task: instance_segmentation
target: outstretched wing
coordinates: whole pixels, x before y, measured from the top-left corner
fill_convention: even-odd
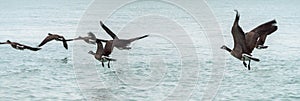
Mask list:
[[[259,38],[259,39],[256,44],[256,47],[260,46],[259,45],[263,46],[267,37],[267,35],[261,35]]]
[[[102,54],[104,55],[102,56],[107,56],[108,57],[112,52],[114,47],[113,44],[113,40],[108,41],[106,43]]]
[[[34,47],[25,46],[25,48],[33,51],[37,51],[41,49],[42,48]]]
[[[101,41],[97,39],[96,38],[97,48],[95,57],[97,58],[101,58],[103,51],[103,46]]]
[[[258,33],[260,35],[268,35],[276,31],[278,28],[275,24],[277,23],[276,20],[272,20],[270,21],[260,25],[252,30],[250,31],[253,32]]]
[[[256,46],[257,41],[260,36],[258,33],[252,32],[248,32],[245,37],[246,37],[246,44],[248,49],[251,54],[252,52]]]
[[[278,26],[276,26],[276,22],[277,24],[276,20],[271,20],[273,21],[270,21],[260,25],[252,30],[251,32],[254,32],[259,34],[260,35],[259,39],[256,44],[256,46],[261,45],[263,45],[267,37],[267,35],[269,35],[276,31],[278,28]]]
[[[239,21],[239,17],[240,17],[238,12],[239,11],[235,10],[236,14],[236,17],[234,23],[232,27],[231,32],[233,36],[234,42],[234,46],[233,51],[238,52],[240,52],[237,54],[248,53],[248,48],[247,50],[246,43],[245,34],[241,27],[240,27],[238,23]]]
[[[45,44],[50,41],[54,40],[55,38],[55,37],[51,35],[52,36],[48,36],[37,46],[39,47],[43,46]]]
[[[22,47],[22,49],[28,49],[33,51],[37,51],[41,49],[42,48],[38,48],[25,45],[19,43],[15,43],[19,46],[17,47]]]
[[[65,49],[68,49],[67,41],[65,40],[61,41],[63,42],[63,47],[64,45]]]
[[[128,39],[132,42],[136,40],[142,39],[148,37],[150,35],[145,35],[143,36],[134,38]]]
[[[102,21],[100,21],[100,24],[101,26],[106,32],[107,33],[114,39],[119,39],[108,27],[104,25]]]

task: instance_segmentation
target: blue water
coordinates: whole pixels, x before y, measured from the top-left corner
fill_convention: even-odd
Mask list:
[[[42,50],[36,52],[16,50],[7,45],[0,45],[0,101],[25,100],[61,100],[65,101],[82,100],[101,100],[152,101],[168,99],[175,100],[186,98],[192,101],[197,101],[203,98],[213,72],[212,65],[214,61],[212,54],[210,43],[214,41],[208,39],[202,27],[198,25],[190,14],[179,8],[164,2],[148,1],[126,4],[113,12],[109,17],[100,19],[106,19],[105,23],[115,32],[120,32],[119,37],[127,38],[147,34],[151,36],[133,43],[130,51],[114,49],[112,56],[118,61],[111,63],[112,69],[102,68],[100,63],[87,53],[90,50],[95,50],[95,46],[79,41],[69,43],[69,50],[65,50],[60,42],[52,42],[43,46]],[[300,47],[299,34],[300,20],[299,1],[295,0],[286,1],[278,0],[255,0],[249,1],[233,0],[229,1],[211,0],[207,2],[222,30],[222,35],[227,46],[232,47],[233,43],[230,31],[235,14],[233,10],[238,9],[241,15],[240,24],[244,31],[248,31],[260,24],[273,19],[277,19],[279,29],[269,37],[266,44],[270,47],[266,50],[255,50],[253,55],[261,59],[260,63],[252,62],[252,70],[248,71],[243,66],[241,62],[224,52],[226,65],[219,68],[224,68],[221,84],[216,89],[217,93],[213,100],[273,100],[296,101],[300,99],[300,81],[299,66],[300,56],[299,51]],[[32,0],[20,1],[16,0],[6,1],[2,0],[0,4],[0,41],[9,40],[35,46],[49,33],[59,33],[68,38],[76,37],[90,31],[94,32],[99,37],[109,39],[99,27],[100,17],[95,12],[108,11],[106,7],[92,7],[93,0]],[[179,33],[187,33],[193,44],[190,48],[188,40],[177,41],[172,39],[186,39],[185,35]],[[185,55],[185,50],[195,52],[194,56]],[[176,90],[181,83],[185,86],[182,90]],[[188,73],[195,73],[182,81]],[[179,26],[163,26],[163,25],[179,24]],[[134,17],[146,14],[147,16],[136,18]],[[191,93],[188,95],[180,94],[184,92]],[[97,8],[94,13],[89,10]],[[178,30],[180,26],[184,31]],[[198,4],[191,4],[192,7]],[[88,24],[83,24],[85,20]]]

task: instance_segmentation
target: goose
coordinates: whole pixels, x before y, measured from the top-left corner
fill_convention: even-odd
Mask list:
[[[101,26],[106,32],[107,33],[112,37],[114,41],[114,45],[112,45],[120,50],[124,50],[122,49],[128,50],[132,48],[128,46],[131,44],[130,43],[137,40],[142,39],[149,36],[150,35],[146,35],[139,37],[128,39],[119,39],[116,35],[116,34],[111,31],[106,25],[105,26],[101,20],[100,23]]]
[[[87,53],[94,55],[94,58],[101,62],[102,62],[102,67],[104,67],[104,62],[107,62],[108,60],[108,68],[110,68],[110,61],[116,61],[116,59],[109,58],[109,55],[112,53],[113,49],[113,40],[108,40],[96,39],[97,47],[96,53],[92,52],[94,51],[90,51]],[[102,42],[106,42],[104,49],[103,47]]]
[[[233,10],[236,12],[236,15],[234,23],[232,27],[231,31],[234,41],[234,48],[232,49],[229,48],[225,45],[224,45],[220,48],[223,49],[231,53],[231,55],[240,60],[243,61],[244,66],[249,68],[247,69],[250,70],[250,64],[251,60],[258,62],[261,61],[257,58],[253,58],[251,54],[255,47],[259,48],[260,47],[266,47],[261,43],[259,43],[259,40],[265,40],[266,37],[265,36],[269,35],[277,30],[276,21],[277,20],[273,20],[263,24],[250,31],[251,32],[244,33],[242,29],[239,25],[239,18],[240,16],[237,10]],[[249,61],[248,66],[247,65],[245,61]]]
[[[96,44],[95,39],[96,41],[96,36],[91,32],[86,33],[89,35],[85,37],[78,36],[80,37],[73,39],[74,40],[83,40],[87,43],[92,44]]]
[[[41,49],[42,48],[37,48],[25,45],[15,42],[10,42],[12,41],[8,40],[5,42],[1,42],[0,44],[10,44],[11,46],[12,47],[16,49],[21,50],[28,49],[32,51],[37,51]]]
[[[67,40],[62,36],[61,35],[48,33],[48,36],[37,46],[40,47],[49,42],[53,40],[60,41],[64,42],[63,43],[63,47],[64,45],[65,49],[68,49],[67,41],[71,41],[74,39],[69,39]]]

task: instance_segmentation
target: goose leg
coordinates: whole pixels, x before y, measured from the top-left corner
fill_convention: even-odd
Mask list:
[[[110,68],[110,59],[108,62],[108,68]]]
[[[244,66],[247,67],[247,65],[245,61],[243,61]]]
[[[247,66],[247,65],[243,56],[243,64],[246,68]]]
[[[250,61],[252,60],[249,60],[248,66],[248,70],[250,70]]]
[[[102,62],[102,67],[104,67],[104,62]]]

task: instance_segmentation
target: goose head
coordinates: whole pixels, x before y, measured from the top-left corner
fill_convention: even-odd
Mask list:
[[[9,40],[5,41],[8,43],[11,43],[11,41]]]
[[[95,34],[91,32],[89,32],[87,33],[90,38],[91,36]]]
[[[221,47],[220,48],[225,50],[229,52],[233,51],[225,45],[224,45]]]
[[[92,51],[90,51],[87,53],[94,55],[96,54]]]
[[[225,45],[224,45],[221,47],[219,48],[224,49],[229,48]]]

